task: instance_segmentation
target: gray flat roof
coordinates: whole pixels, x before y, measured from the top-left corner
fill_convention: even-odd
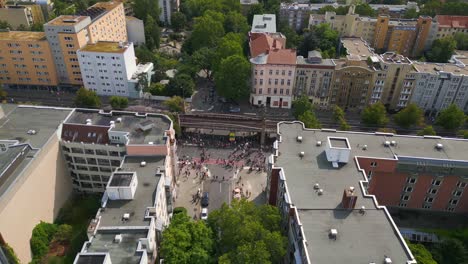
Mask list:
[[[279,123],[278,131],[281,135],[281,140],[278,144],[278,155],[274,166],[283,168],[291,203],[298,208],[300,220],[303,224],[311,263],[358,263],[383,262],[384,255],[390,257],[394,263],[404,263],[411,259],[398,236],[390,216],[381,208],[377,207],[373,199],[366,194],[360,187],[360,181],[365,181],[364,175],[358,171],[354,156],[393,159],[397,156],[411,156],[430,159],[450,159],[467,160],[468,140],[444,138],[427,138],[416,136],[410,136],[353,132],[339,132],[304,129],[302,123],[294,122]],[[340,137],[347,138],[351,149],[349,161],[345,164],[340,164],[339,168],[333,168],[332,164],[328,162],[325,153],[326,145],[317,146],[317,141],[326,142],[328,137]],[[351,186],[355,187],[357,196],[356,211],[364,205],[367,211],[364,216],[356,212],[342,211],[340,205],[344,189]],[[334,228],[338,229],[338,241],[329,240],[328,235],[329,229]],[[317,182],[324,193],[320,196],[313,188]],[[395,141],[395,145],[387,147],[383,145],[387,141]],[[442,150],[437,150],[436,146],[439,142],[444,145]],[[302,143],[297,141],[297,136],[302,136]],[[304,157],[300,159],[299,152],[304,152]]]
[[[0,139],[7,140],[17,140],[21,143],[29,143],[35,148],[41,148],[55,132],[60,124],[63,122],[73,109],[54,108],[44,107],[32,107],[24,106],[12,107],[0,105],[0,107],[5,108],[7,112],[0,120]],[[27,132],[30,130],[35,130],[36,134],[30,136]]]
[[[165,156],[135,157],[134,156],[130,157],[127,156],[124,161],[120,171],[136,172],[138,183],[136,191],[133,200],[108,200],[105,210],[101,210],[101,219],[99,228],[104,227],[147,226],[150,224],[149,220],[144,218],[147,207],[151,207],[154,206],[155,200],[156,188],[161,177],[156,175],[157,168],[164,168]],[[122,218],[125,213],[130,213],[130,219],[124,222]],[[146,166],[142,167],[140,165],[142,161],[146,161]]]
[[[336,148],[349,148],[348,144],[347,143],[346,139],[342,138],[330,137],[330,141],[331,147]]]
[[[140,263],[141,253],[137,252],[136,251],[139,239],[142,238],[146,238],[148,231],[146,230],[126,230],[122,232],[98,232],[93,239],[91,243],[87,249],[87,252],[109,252],[112,264],[127,264]],[[122,236],[122,241],[119,243],[115,243],[114,240],[115,236],[119,234]]]
[[[164,143],[164,138],[165,134],[164,132],[170,128],[170,120],[166,117],[162,115],[152,114],[148,114],[146,116],[136,116],[135,113],[127,112],[122,112],[112,111],[112,115],[107,115],[101,114],[96,110],[91,110],[77,109],[65,123],[85,124],[87,119],[91,119],[93,125],[106,126],[110,126],[110,121],[114,121],[116,126],[110,130],[115,131],[123,131],[129,133],[130,144],[147,144],[150,142],[154,142],[154,144],[160,144]],[[142,123],[153,123],[154,125],[150,131],[142,131],[139,126]],[[117,118],[121,118],[123,122],[116,122]]]
[[[253,21],[252,24],[251,32],[258,33],[276,33],[276,15],[274,14],[260,14],[258,15],[254,15]]]

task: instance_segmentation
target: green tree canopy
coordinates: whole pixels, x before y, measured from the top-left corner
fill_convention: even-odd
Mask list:
[[[315,129],[321,128],[321,125],[319,121],[316,117],[313,111],[309,110],[307,110],[307,111],[300,115],[299,114],[298,120],[304,123],[305,127],[308,128],[317,128]]]
[[[81,87],[77,92],[75,97],[74,102],[77,107],[94,108],[98,108],[102,105],[100,99],[96,93],[96,92],[85,89],[87,88]]]
[[[193,54],[190,58],[190,63],[196,67],[197,71],[203,70],[208,79],[211,79],[213,66],[215,62],[216,55],[216,51],[213,49],[206,47],[202,47],[204,48],[199,49],[193,53]]]
[[[150,51],[154,49],[155,48],[159,48],[160,44],[160,29],[158,24],[157,21],[155,21],[151,15],[148,15],[145,24],[145,31],[146,45]]]
[[[453,104],[452,103],[449,107],[441,111],[437,117],[436,122],[436,124],[441,126],[445,128],[445,129],[454,130],[459,128],[464,125],[466,118],[464,113],[462,109],[460,109],[457,105]]]
[[[153,53],[145,46],[140,46],[135,49],[135,54],[138,59],[139,62],[144,63],[149,62],[153,62],[155,59],[155,57]]]
[[[193,80],[189,75],[185,74],[176,74],[169,82],[169,83],[166,88],[167,92],[168,95],[173,96],[180,96],[184,98],[186,98],[190,97],[193,93],[195,88],[195,84]]]
[[[377,102],[377,103],[367,106],[363,111],[361,117],[362,121],[367,125],[383,126],[388,123],[388,119],[386,115],[386,110],[384,106],[381,102]]]
[[[435,249],[433,252],[433,256],[436,261],[439,264],[467,263],[465,262],[468,261],[467,255],[467,251],[463,244],[460,240],[452,238],[444,240],[440,243],[437,244]]]
[[[136,17],[144,21],[145,25],[145,27],[148,20],[149,15],[153,18],[159,18],[160,10],[158,1],[146,0],[133,0],[132,3],[132,8],[134,13]]]
[[[177,32],[178,32],[182,31],[185,27],[187,23],[187,19],[185,14],[180,12],[174,12],[171,16],[171,25],[173,29]]]
[[[4,20],[0,20],[0,29],[5,29],[9,28],[12,29],[11,25],[6,21]]]
[[[307,111],[313,111],[314,108],[312,104],[309,100],[307,96],[301,96],[301,97],[293,101],[292,106],[293,110],[293,114],[296,119],[301,115]]]
[[[166,87],[164,84],[158,83],[152,83],[148,89],[147,93],[148,91],[151,95],[160,96],[165,96],[167,94]]]
[[[437,264],[437,263],[433,258],[431,253],[427,250],[425,246],[421,244],[417,244],[407,243],[416,260],[418,264]]]
[[[365,3],[360,4],[356,5],[355,9],[355,13],[361,15],[359,16],[375,17],[376,15],[376,13],[369,4]]]
[[[194,29],[190,38],[192,51],[195,51],[203,47],[214,48],[222,37],[223,37],[225,33],[223,25],[223,21],[216,20],[210,15],[205,15],[195,19]]]
[[[185,108],[185,102],[183,98],[179,96],[174,96],[169,99],[165,101],[164,102],[163,104],[169,108],[171,112],[184,112]]]
[[[183,1],[183,11],[189,19],[202,16],[207,10],[222,11],[222,5],[221,1],[215,0],[188,0],[184,3]]]
[[[260,14],[264,14],[265,12],[262,4],[254,4],[253,6],[252,4],[247,15],[248,24],[251,25],[252,25],[254,15]]]
[[[239,55],[233,55],[235,56],[230,56],[222,60],[219,69],[215,74],[215,81],[218,93],[220,95],[228,99],[236,100],[247,97],[250,92],[250,88],[249,81],[251,73],[250,63],[243,56]]]
[[[240,13],[241,12],[241,8],[240,1],[236,0],[221,0],[222,5],[222,9],[224,13],[226,13],[231,12],[231,11]]]
[[[203,221],[191,221],[185,212],[181,212],[174,215],[168,228],[165,229],[163,233],[163,238],[160,251],[162,258],[164,258],[164,262],[169,264],[192,263],[212,263],[213,241],[213,234],[210,228],[207,227]]]
[[[113,109],[117,109],[120,110],[124,109],[128,107],[128,102],[129,104],[128,98],[124,97],[116,96],[111,96],[110,99],[110,105],[111,105]]]
[[[451,57],[452,56],[457,44],[456,40],[451,36],[446,37],[434,40],[432,44],[431,50],[430,50],[426,53],[426,57],[428,61],[433,62],[437,62],[446,63]]]
[[[335,122],[339,122],[342,118],[343,120],[345,116],[345,114],[342,108],[337,105],[336,104],[333,108],[333,119]]]
[[[323,56],[325,58],[331,58],[335,57],[336,49],[339,40],[337,31],[332,29],[329,24],[323,23],[312,27],[310,32],[306,33],[303,38],[301,43],[299,44],[298,49],[299,54],[306,57],[309,51],[320,49]]]
[[[434,130],[433,126],[429,126],[431,125],[424,127],[422,130],[418,131],[417,135],[421,136],[428,135],[436,135],[436,131]]]
[[[230,206],[225,204],[219,209],[211,212],[208,221],[211,228],[218,231],[215,237],[216,245],[216,255],[219,256],[219,263],[279,263],[283,258],[286,251],[286,239],[281,235],[280,222],[281,218],[278,209],[269,205],[265,205],[257,206],[252,202],[244,200],[234,200]]]
[[[227,14],[225,18],[224,25],[225,32],[230,32],[246,34],[249,30],[250,28],[247,22],[247,18],[238,12],[236,12],[232,11]]]
[[[457,44],[457,49],[462,50],[468,50],[468,34],[460,32],[456,32],[458,33],[455,33],[454,38]]]
[[[215,72],[219,70],[222,60],[231,56],[237,55],[242,56],[243,56],[243,52],[241,44],[235,40],[230,39],[225,37],[224,36],[221,40],[219,45],[216,50],[216,56],[214,61],[213,59],[213,68]]]
[[[411,9],[407,9],[406,12],[405,12],[403,17],[406,19],[414,19],[419,17],[419,14],[415,8],[409,8]]]
[[[304,38],[300,35],[294,30],[285,22],[281,21],[279,27],[280,31],[286,38],[286,48],[290,48],[293,49],[297,48],[300,43],[303,43],[302,39]]]
[[[408,128],[414,125],[418,126],[423,124],[424,122],[424,114],[423,110],[413,103],[411,103],[406,107],[395,115],[394,118],[395,123],[401,127],[406,128]]]

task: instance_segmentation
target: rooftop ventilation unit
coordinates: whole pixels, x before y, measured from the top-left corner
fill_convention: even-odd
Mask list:
[[[317,190],[321,187],[320,186],[319,183],[315,183],[314,185],[314,189]]]
[[[86,119],[86,125],[91,125],[92,124],[92,120],[90,119]]]
[[[145,167],[147,163],[145,162],[147,161],[143,161],[140,163],[140,167]]]
[[[302,142],[303,139],[302,136],[297,136],[296,140],[298,141],[296,142]]]
[[[443,148],[443,144],[439,143],[437,143],[435,147],[436,147],[437,150],[442,150]]]
[[[390,141],[385,141],[384,144],[385,147],[389,147],[390,145]]]
[[[396,146],[396,141],[392,141],[390,142],[391,146]]]
[[[115,120],[119,123],[123,122],[122,121],[122,118],[120,117],[119,117]]]
[[[112,126],[115,125],[115,121],[110,121],[110,125]]]
[[[329,235],[331,239],[335,239],[336,241],[338,233],[337,229],[330,229],[329,234]]]
[[[387,264],[392,264],[393,263],[391,259],[392,258],[386,257],[384,259],[384,263]]]
[[[121,243],[122,241],[122,235],[120,234],[116,235],[114,238],[114,242],[117,243]]]
[[[367,150],[368,145],[367,147],[367,145],[363,145],[362,150]]]
[[[361,206],[360,211],[358,211],[362,214],[365,214],[365,210],[366,210],[365,206]]]
[[[303,158],[305,154],[306,153],[302,151],[302,152],[299,153],[299,155],[302,159]]]
[[[130,214],[128,213],[126,213],[124,214],[122,219],[125,221],[129,220],[130,216]]]
[[[322,141],[317,141],[316,144],[316,146],[321,146],[322,145]]]
[[[319,189],[317,193],[319,194],[317,195],[322,195],[323,193],[323,189]]]

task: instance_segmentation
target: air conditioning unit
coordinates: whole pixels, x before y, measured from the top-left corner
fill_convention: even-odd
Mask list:
[[[298,141],[296,142],[302,142],[303,139],[302,136],[297,136],[296,140]]]
[[[125,213],[123,216],[123,220],[125,220],[125,221],[129,220],[130,216],[130,214],[129,213]]]
[[[385,141],[384,144],[385,147],[389,147],[391,143],[389,142],[391,141]]]
[[[435,149],[442,150],[443,148],[443,144],[439,143],[437,143],[435,147],[437,148]]]
[[[122,241],[122,235],[120,234],[116,235],[114,238],[114,242],[117,243],[121,243]]]
[[[147,161],[143,161],[140,163],[140,167],[145,167],[147,163],[145,162]]]

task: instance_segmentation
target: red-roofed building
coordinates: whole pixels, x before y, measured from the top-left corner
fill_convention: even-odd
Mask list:
[[[274,34],[260,33],[252,33],[250,36],[250,40],[249,44],[250,50],[250,56],[255,57],[261,54],[266,52],[271,49],[281,49],[285,48],[286,44],[286,38],[282,34],[278,33]]]
[[[456,33],[461,33],[468,34],[468,16],[456,16],[442,15],[438,15],[433,19],[436,21],[438,28],[435,36],[434,37],[435,39],[442,38],[448,36],[452,36]]]

